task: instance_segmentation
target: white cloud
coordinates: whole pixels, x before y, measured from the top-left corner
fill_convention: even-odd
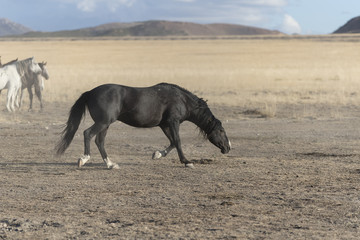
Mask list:
[[[281,27],[281,31],[285,32],[283,33],[294,34],[300,34],[301,32],[301,28],[299,23],[291,16],[287,14],[285,14],[283,20],[282,26]]]
[[[146,8],[148,11],[144,14],[148,15],[148,19],[158,19],[182,21],[189,21],[203,23],[222,23],[220,22],[247,25],[272,29],[280,25],[282,20],[279,16],[282,16],[286,5],[288,4],[288,0],[205,0],[158,0],[157,4],[150,4],[152,0],[137,0],[137,3],[143,2],[147,3]]]
[[[238,2],[245,4],[252,5],[263,6],[278,7],[282,7],[288,4],[286,0],[239,0]]]
[[[134,4],[136,0],[98,0],[100,3],[100,1],[106,3],[108,8],[111,12],[116,12],[117,9],[122,6],[130,7]]]
[[[99,6],[106,6],[111,12],[115,12],[118,8],[122,6],[130,7],[138,0],[56,0],[57,2],[61,2],[71,4],[76,4],[77,9],[84,12],[95,12]]]
[[[82,11],[87,12],[93,12],[95,10],[96,6],[95,0],[84,0],[80,1],[77,5],[77,8]]]
[[[271,29],[279,29],[282,25],[286,32],[294,32],[294,30],[288,30],[291,25],[296,32],[300,31],[295,29],[296,21],[291,18],[287,17],[283,19],[285,8],[288,4],[289,0],[199,0],[107,0],[50,0],[62,3],[66,5],[72,5],[76,7],[77,11],[81,11],[85,13],[92,13],[91,17],[96,15],[98,19],[103,19],[102,22],[111,21],[141,21],[157,19],[180,21],[186,21],[202,23],[230,23],[246,25]]]

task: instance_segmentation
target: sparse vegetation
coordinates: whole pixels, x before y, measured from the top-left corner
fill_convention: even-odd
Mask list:
[[[115,83],[136,86],[147,86],[161,82],[169,82],[178,84],[209,100],[209,104],[223,104],[242,107],[246,109],[258,109],[271,116],[275,115],[280,104],[328,104],[335,106],[360,103],[359,59],[360,53],[353,50],[359,47],[360,42],[342,41],[336,35],[334,41],[317,41],[301,39],[240,40],[193,40],[189,41],[173,40],[145,40],[127,41],[123,40],[75,41],[62,40],[34,41],[5,41],[1,42],[0,51],[3,61],[34,56],[38,61],[47,60],[51,79],[46,82],[45,101],[73,101],[82,92],[102,83]]]

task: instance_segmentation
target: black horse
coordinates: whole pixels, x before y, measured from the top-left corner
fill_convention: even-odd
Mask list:
[[[164,83],[161,83],[154,86],[146,88],[137,88],[112,84],[107,84],[99,86],[82,94],[71,108],[66,126],[62,133],[62,137],[56,147],[57,155],[63,154],[71,142],[76,132],[87,107],[90,114],[95,123],[89,128],[84,131],[84,154],[78,161],[78,166],[81,167],[90,159],[90,140],[96,135],[95,142],[100,152],[102,157],[108,168],[120,168],[117,164],[110,161],[104,147],[104,142],[107,131],[110,124],[118,120],[129,125],[134,127],[147,128],[158,126],[161,128],[170,141],[170,146],[162,151],[157,151],[153,154],[153,158],[159,158],[164,157],[174,148],[176,148],[181,162],[187,167],[193,167],[193,164],[185,158],[181,146],[179,134],[179,126],[183,121],[187,120],[192,122],[198,126],[200,130],[209,141],[219,148],[223,154],[228,153],[231,147],[230,143],[220,121],[214,117],[207,104],[203,99],[199,98],[190,92],[176,85]]]

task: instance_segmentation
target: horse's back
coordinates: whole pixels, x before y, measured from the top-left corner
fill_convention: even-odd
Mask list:
[[[155,87],[135,88],[123,86],[121,87],[124,89],[122,99],[122,108],[118,120],[135,127],[153,127],[159,125],[163,119],[164,114],[167,110],[169,106],[167,100],[166,93]]]
[[[176,98],[177,94],[172,91],[169,91],[169,88],[165,85],[157,85],[149,87],[131,87],[122,85],[114,84],[105,84],[97,87],[89,91],[90,97],[90,101],[94,101],[94,104],[101,104],[107,106],[113,104],[120,104],[124,111],[128,111],[132,110],[137,107],[142,106],[147,106],[152,108],[158,106],[165,105],[172,101]]]
[[[0,89],[9,88],[13,87],[17,89],[18,88],[22,85],[21,84],[20,76],[17,71],[16,66],[12,64],[0,68]]]
[[[170,113],[175,111],[174,109],[180,110],[184,108],[181,104],[181,100],[179,98],[179,94],[171,90],[170,86],[163,84],[159,84],[151,87],[139,88],[113,84],[105,84],[97,87],[90,91],[89,92],[88,108],[92,118],[96,121],[114,122],[116,119],[134,127],[152,127],[160,125],[164,118],[172,114]],[[179,107],[180,104],[183,107]]]

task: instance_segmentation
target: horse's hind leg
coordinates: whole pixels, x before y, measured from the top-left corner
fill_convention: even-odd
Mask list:
[[[18,108],[20,108],[19,99],[21,97],[19,97],[21,93],[21,88],[20,86],[16,92],[15,101],[15,106]]]
[[[108,127],[107,127],[96,135],[96,137],[95,142],[97,146],[104,161],[109,169],[119,169],[119,168],[118,164],[112,162],[108,157],[104,146],[105,144],[105,138],[107,133]]]
[[[32,111],[33,98],[33,94],[31,86],[29,87],[28,85],[27,88],[29,96],[30,104],[29,102],[29,107],[28,111]]]
[[[35,83],[35,93],[38,99],[39,99],[41,111],[43,108],[43,106],[42,95],[40,86],[37,86]]]
[[[153,153],[152,158],[153,159],[160,159],[162,157],[166,157],[166,156],[171,150],[175,148],[174,142],[170,132],[170,128],[167,126],[161,126],[161,128],[165,135],[166,135],[170,142],[170,146],[165,149],[161,151],[158,150]]]
[[[23,90],[21,87],[19,91],[20,91],[20,93],[18,98],[19,100],[19,108],[23,107],[22,106],[23,98],[24,94],[23,96]]]
[[[12,112],[11,105],[11,96],[9,92],[11,90],[8,90],[7,101],[6,106],[8,111],[11,112]]]
[[[95,123],[89,128],[84,131],[84,154],[78,161],[78,166],[80,167],[84,165],[89,159],[90,161],[90,142],[93,137],[108,127],[108,125],[97,123]]]
[[[11,87],[8,90],[7,98],[7,102],[6,106],[9,112],[11,112],[15,111],[15,107],[14,104],[15,100],[14,97],[16,97],[15,89]]]

